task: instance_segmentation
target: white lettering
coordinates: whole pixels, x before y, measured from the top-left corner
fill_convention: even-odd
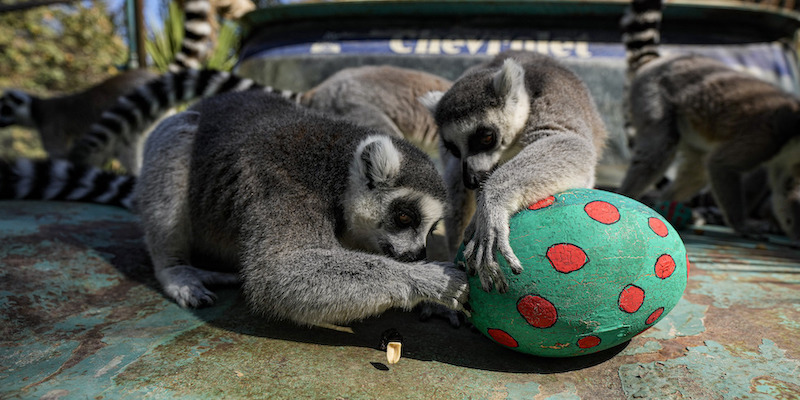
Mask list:
[[[441,41],[441,48],[443,53],[448,54],[460,54],[462,49],[465,44],[464,40],[456,39],[445,39]]]
[[[428,48],[427,54],[441,54],[441,40],[439,39],[430,39],[430,44]]]
[[[483,40],[468,39],[470,40],[467,40],[467,47],[468,53],[472,55],[477,54],[480,49],[483,46],[484,42]]]
[[[556,57],[567,57],[571,54],[571,50],[574,49],[574,42],[568,41],[560,41],[556,40],[554,41],[550,41],[550,50],[552,54]]]
[[[389,47],[392,52],[399,54],[409,54],[413,51],[412,47],[406,47],[402,39],[391,39],[389,42]]]
[[[428,43],[428,39],[419,39],[414,50],[415,55],[416,54],[427,54]]]
[[[575,50],[575,55],[580,58],[591,58],[592,54],[589,50],[588,42],[586,41],[576,41]]]
[[[389,50],[397,54],[410,54],[433,55],[440,54],[457,55],[465,52],[471,55],[484,54],[494,56],[506,49],[516,51],[529,51],[561,58],[573,56],[580,58],[591,58],[592,54],[589,48],[589,43],[583,35],[576,40],[551,40],[548,32],[540,32],[535,39],[526,38],[508,39],[492,39],[488,40],[480,39],[430,38],[411,40],[393,39],[389,40]],[[326,52],[333,53],[341,51],[335,43],[318,43],[312,46],[312,52]]]
[[[499,40],[489,40],[488,43],[486,51],[487,56],[488,55],[496,55],[500,53],[501,51],[501,41]]]

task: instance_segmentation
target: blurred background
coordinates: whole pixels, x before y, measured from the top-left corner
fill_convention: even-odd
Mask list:
[[[123,70],[140,66],[138,52],[145,54],[147,68],[164,71],[182,39],[183,12],[179,1],[159,0],[141,0],[140,19],[135,19],[136,9],[135,0],[0,0],[0,90],[15,88],[43,97],[73,93],[97,83]],[[241,36],[241,26],[236,22],[218,17],[219,29],[217,34],[215,52],[206,63],[208,67],[229,70],[236,65]],[[0,157],[44,157],[38,137],[32,130],[18,127],[0,128]],[[793,0],[718,0],[714,3],[764,8],[780,12],[794,12],[800,5]],[[324,1],[242,0],[262,9],[276,5],[290,3],[319,3]],[[136,49],[136,26],[142,26],[143,49]],[[289,80],[286,88],[294,90],[306,89]],[[244,71],[249,76],[258,79],[260,74]],[[266,78],[268,84],[281,85]],[[214,0],[221,2],[234,0]]]

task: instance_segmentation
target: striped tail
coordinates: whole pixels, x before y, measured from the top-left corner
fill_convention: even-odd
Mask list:
[[[660,26],[662,18],[662,0],[633,0],[630,8],[621,21],[622,39],[626,49],[628,68],[629,73],[634,73],[642,66],[660,56],[658,48],[660,40]]]
[[[94,167],[75,165],[63,160],[34,160],[21,158],[11,162],[0,160],[0,199],[51,200],[71,201],[113,205],[131,210],[133,206],[133,191],[136,180],[135,176],[120,175],[98,169]]]
[[[101,166],[114,156],[115,143],[119,142],[127,146],[134,146],[144,131],[155,121],[176,105],[196,99],[222,93],[249,90],[261,90],[281,96],[295,103],[299,103],[303,93],[279,90],[257,84],[253,80],[239,77],[228,72],[209,69],[190,69],[172,73],[167,73],[127,94],[120,97],[114,105],[101,115],[101,119],[91,126],[90,130],[75,142],[67,159],[74,163]],[[135,173],[139,171],[129,171]]]
[[[174,60],[169,66],[169,72],[178,72],[187,69],[197,69],[201,68],[202,61],[210,49],[210,40],[213,28],[210,21],[211,11],[211,4],[209,0],[184,0],[184,35],[179,52],[175,54]]]

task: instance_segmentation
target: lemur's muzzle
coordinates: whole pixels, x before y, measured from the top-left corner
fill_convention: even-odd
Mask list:
[[[427,258],[427,252],[426,247],[423,247],[419,250],[415,252],[411,251],[402,253],[398,253],[395,249],[391,244],[382,244],[381,246],[383,253],[392,258],[402,262],[410,262],[421,261]]]
[[[473,171],[465,161],[462,165],[462,176],[465,187],[471,190],[478,189],[484,180],[487,179],[490,173],[489,171]]]

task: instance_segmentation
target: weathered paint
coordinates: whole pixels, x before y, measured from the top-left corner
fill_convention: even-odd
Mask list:
[[[60,203],[4,202],[0,204],[0,398],[96,398],[100,399],[181,398],[367,398],[546,399],[559,400],[607,398],[800,399],[800,279],[800,252],[781,243],[744,241],[721,229],[683,233],[692,265],[687,289],[676,307],[664,319],[626,345],[594,355],[567,359],[536,358],[504,349],[470,328],[453,329],[441,319],[420,323],[415,314],[396,311],[352,325],[353,334],[323,329],[300,328],[284,322],[267,321],[249,314],[236,288],[218,289],[219,304],[202,310],[183,310],[160,295],[134,215],[108,207]],[[400,363],[387,367],[384,352],[377,349],[381,333],[394,326],[406,337]]]

